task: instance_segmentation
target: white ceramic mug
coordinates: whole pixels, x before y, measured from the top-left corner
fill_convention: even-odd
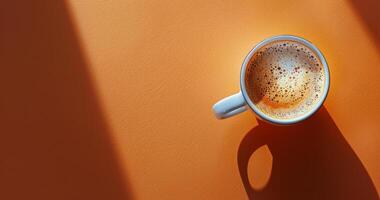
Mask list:
[[[256,116],[263,120],[274,124],[283,125],[287,125],[296,123],[304,120],[308,118],[316,112],[322,105],[327,96],[329,88],[330,79],[328,66],[326,61],[319,49],[310,42],[302,38],[296,36],[288,35],[281,35],[268,38],[258,44],[249,52],[244,61],[241,68],[240,79],[240,92],[231,96],[225,98],[216,103],[213,107],[213,111],[218,119],[224,119],[235,115],[245,111],[245,110],[250,109],[256,114]],[[325,74],[325,85],[322,98],[320,98],[318,102],[315,103],[313,108],[301,116],[295,118],[287,119],[277,119],[267,115],[257,108],[248,95],[246,90],[245,79],[245,75],[248,64],[251,58],[255,53],[258,49],[267,44],[274,41],[280,41],[285,40],[295,41],[300,43],[304,45],[313,51],[319,58],[324,68]]]

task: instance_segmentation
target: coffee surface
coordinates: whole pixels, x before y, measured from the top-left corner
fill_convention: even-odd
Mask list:
[[[298,117],[303,115],[312,109],[322,96],[324,88],[325,78],[325,72],[322,64],[317,55],[310,49],[301,43],[293,41],[284,40],[282,41],[275,41],[265,45],[255,52],[248,64],[246,73],[245,82],[248,94],[250,98],[259,110],[260,109],[265,114],[278,119],[289,119]]]

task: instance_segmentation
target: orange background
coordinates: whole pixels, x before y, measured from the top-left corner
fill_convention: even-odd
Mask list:
[[[380,188],[380,89],[379,85],[380,63],[380,2],[373,0],[306,1],[296,0],[183,1],[115,0],[74,0],[58,1],[38,0],[27,2],[10,1],[1,5],[0,88],[0,199],[369,199],[378,199]],[[331,86],[329,95],[322,109],[308,121],[293,127],[275,127],[259,122],[250,111],[222,122],[214,118],[211,107],[216,101],[239,90],[239,70],[244,57],[253,46],[267,37],[280,34],[292,34],[302,36],[317,45],[325,55],[331,69]]]

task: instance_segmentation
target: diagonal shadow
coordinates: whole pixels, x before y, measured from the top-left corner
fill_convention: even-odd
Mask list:
[[[132,198],[131,191],[115,155],[110,136],[110,131],[100,108],[97,95],[90,78],[88,66],[81,50],[77,36],[64,1],[37,0],[35,1],[7,1],[2,3],[1,7],[0,84],[0,198],[10,200],[14,199],[65,200],[102,199],[123,200]]]
[[[238,151],[238,165],[241,178],[249,199],[260,200],[272,200],[285,199],[298,200],[311,199],[320,200],[324,199],[339,200],[378,200],[379,197],[373,183],[361,162],[342,135],[342,134],[325,108],[321,108],[313,117],[300,124],[292,126],[275,126],[262,122],[256,127],[249,131],[240,144]],[[249,182],[247,168],[249,160],[254,151],[263,145],[267,145],[273,157],[273,164],[271,176],[265,188],[259,191],[252,188]]]
[[[369,31],[377,47],[380,48],[380,25],[379,21],[380,17],[380,11],[379,13],[380,7],[380,1],[378,0],[350,0],[351,3],[354,9],[368,28]]]

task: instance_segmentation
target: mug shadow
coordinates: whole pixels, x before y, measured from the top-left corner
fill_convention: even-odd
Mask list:
[[[259,125],[248,132],[241,142],[238,151],[238,166],[241,178],[249,199],[261,200],[296,199],[316,199],[351,200],[355,199],[378,200],[379,197],[372,181],[363,165],[343,136],[326,109],[323,106],[316,114],[309,119],[299,124],[291,126],[276,126],[259,121]],[[251,156],[257,149],[263,145],[267,145],[273,157],[272,169],[271,176],[266,186],[262,190],[257,190],[251,187],[248,176],[248,163]]]

